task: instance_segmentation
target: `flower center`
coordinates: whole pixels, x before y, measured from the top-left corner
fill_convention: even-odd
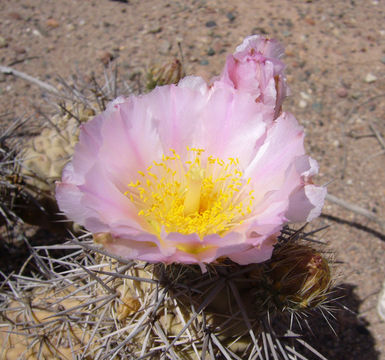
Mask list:
[[[129,189],[124,193],[138,209],[138,215],[145,218],[151,232],[160,235],[163,228],[166,232],[176,232],[184,234],[197,233],[201,239],[205,236],[211,234],[218,234],[223,235],[235,226],[241,224],[252,211],[253,193],[249,186],[250,180],[244,181],[243,174],[239,169],[239,159],[230,157],[227,161],[210,156],[202,156],[204,149],[188,148],[188,161],[182,161],[179,155],[173,150],[171,156],[163,156],[161,162],[155,162],[144,171],[138,171],[141,180],[128,184]]]

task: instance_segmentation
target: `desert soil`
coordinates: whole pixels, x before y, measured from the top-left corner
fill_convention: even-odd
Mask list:
[[[118,65],[120,77],[130,83],[136,73],[143,72],[150,66],[180,58],[182,53],[186,73],[200,75],[208,79],[221,71],[227,54],[232,52],[245,36],[253,34],[265,34],[280,41],[286,48],[287,78],[292,94],[284,103],[284,109],[293,113],[305,129],[307,150],[320,164],[320,173],[316,181],[320,184],[328,183],[329,194],[371,211],[385,224],[385,111],[385,7],[383,1],[341,0],[332,1],[320,0],[269,1],[241,0],[236,1],[202,0],[170,1],[162,0],[68,0],[64,1],[44,0],[2,0],[0,4],[0,65],[9,66],[60,88],[58,76],[71,83],[71,76],[88,78],[93,72],[97,78],[102,78],[106,67]],[[319,234],[322,240],[329,243],[337,262],[336,271],[345,297],[337,301],[350,310],[336,312],[336,320],[331,320],[337,336],[319,322],[313,323],[315,338],[309,341],[330,359],[385,359],[385,322],[381,320],[376,311],[378,296],[385,278],[385,229],[375,222],[327,201],[321,217],[310,226],[314,229],[326,225],[331,226]],[[23,117],[32,123],[37,117],[35,107],[47,108],[41,88],[17,77],[0,74],[0,126],[3,130],[12,118]]]

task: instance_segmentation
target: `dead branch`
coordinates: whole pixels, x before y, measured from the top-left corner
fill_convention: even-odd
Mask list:
[[[382,229],[385,229],[385,223],[383,220],[378,218],[374,213],[365,209],[354,204],[349,203],[344,200],[340,199],[333,195],[327,193],[326,198],[326,199],[331,202],[357,214],[364,216],[380,225]]]
[[[32,83],[38,86],[47,91],[59,96],[62,94],[55,87],[38,79],[31,76],[27,74],[6,66],[0,66],[0,72],[7,75],[11,75],[15,76]]]

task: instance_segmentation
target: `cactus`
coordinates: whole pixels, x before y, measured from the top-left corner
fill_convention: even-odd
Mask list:
[[[62,97],[53,103],[57,113],[51,117],[39,112],[44,121],[39,130],[39,134],[25,137],[17,142],[7,141],[14,136],[18,127],[25,124],[26,120],[16,122],[1,135],[0,174],[1,178],[0,191],[5,201],[0,216],[4,221],[18,220],[38,226],[58,229],[62,227],[57,221],[64,219],[57,216],[58,210],[54,196],[54,183],[61,178],[61,174],[64,166],[72,156],[79,132],[79,126],[95,115],[97,111],[104,110],[105,104],[114,97],[118,86],[117,73],[107,74],[105,86],[100,86],[93,77],[87,84],[77,80],[72,86],[62,81],[63,90]],[[122,90],[121,93],[130,93],[132,89]],[[32,124],[27,122],[27,129],[32,128]]]
[[[321,253],[304,242],[299,242],[298,237],[307,238],[306,234],[285,229],[271,260],[263,264],[240,266],[225,258],[207,266],[207,272],[203,273],[199,266],[175,264],[168,265],[158,264],[152,265],[111,257],[95,246],[90,237],[64,245],[44,246],[34,249],[32,255],[22,269],[26,269],[33,258],[41,273],[30,275],[20,274],[8,277],[0,287],[2,326],[0,333],[1,359],[122,359],[275,359],[292,359],[296,357],[303,341],[290,325],[291,315],[319,310],[327,304],[332,283],[328,261]],[[52,223],[52,216],[58,211],[53,199],[53,187],[67,161],[71,157],[78,134],[79,125],[94,115],[97,107],[103,109],[106,102],[115,96],[116,76],[102,88],[95,82],[86,95],[82,91],[67,86],[73,93],[66,105],[60,105],[63,111],[45,123],[43,132],[29,140],[19,149],[12,151],[1,141],[5,150],[1,152],[1,190],[6,200],[1,212],[7,221],[20,218],[29,223],[45,226]],[[181,63],[177,60],[169,64],[149,70],[146,88],[178,82],[183,75]],[[103,234],[96,234],[95,242],[104,243]],[[59,259],[52,253],[58,250],[66,251]],[[313,349],[313,358],[326,359]]]
[[[326,263],[321,254],[312,250],[308,245],[297,245],[293,240],[277,249],[271,261],[242,267],[224,258],[220,263],[208,266],[206,274],[198,266],[174,264],[168,266],[161,264],[151,265],[139,262],[123,262],[118,258],[110,258],[101,251],[93,248],[91,240],[59,246],[73,251],[58,260],[48,254],[59,247],[54,246],[37,249],[34,254],[43,272],[42,276],[34,278],[19,276],[8,280],[8,292],[5,285],[0,292],[5,301],[2,309],[3,319],[7,326],[0,334],[4,359],[13,359],[22,356],[31,359],[71,359],[76,356],[86,359],[125,359],[164,358],[191,360],[204,358],[213,360],[218,358],[237,359],[252,358],[253,354],[264,353],[274,359],[290,358],[292,347],[284,344],[296,339],[287,327],[287,333],[276,333],[270,327],[274,317],[290,316],[290,312],[301,311],[298,307],[276,307],[275,311],[259,305],[269,302],[276,295],[278,278],[282,283],[281,269],[290,266],[285,254],[297,255],[294,249],[298,247],[298,254],[317,254],[321,263]],[[305,293],[307,298],[322,298],[322,301],[309,301],[305,309],[317,308],[327,297],[330,281],[321,281],[327,287],[309,286],[313,278],[288,276],[288,285],[283,285],[278,290],[285,289],[286,303],[298,302],[297,295],[288,295],[287,288],[295,289],[294,293]],[[301,269],[305,268],[303,258],[292,258],[292,264],[301,264]],[[261,284],[273,285],[262,290]],[[270,322],[266,319],[269,312]]]
[[[54,182],[60,179],[64,165],[69,161],[73,154],[74,147],[77,142],[80,124],[88,120],[95,115],[94,109],[85,107],[83,103],[77,106],[77,115],[71,115],[76,110],[71,107],[63,114],[58,114],[53,117],[50,124],[43,129],[39,135],[34,137],[24,146],[22,155],[23,159],[23,164],[21,173],[27,179],[27,183],[39,189],[42,193],[54,194]]]

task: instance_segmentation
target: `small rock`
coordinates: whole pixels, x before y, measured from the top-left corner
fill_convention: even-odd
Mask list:
[[[10,12],[9,14],[9,18],[13,19],[14,20],[21,20],[23,19],[21,15],[19,13],[15,12]]]
[[[172,46],[170,42],[164,39],[161,39],[159,43],[159,50],[158,50],[160,54],[164,55],[168,55],[170,50]]]
[[[209,63],[209,61],[207,59],[203,59],[200,61],[200,65],[208,65]]]
[[[338,140],[334,140],[333,142],[333,146],[336,148],[340,147],[340,142]]]
[[[307,93],[303,92],[300,92],[300,95],[302,99],[307,100],[311,100],[311,96]]]
[[[339,37],[341,34],[340,30],[336,28],[335,27],[332,31],[332,33],[335,37]]]
[[[226,15],[227,19],[231,22],[232,22],[234,21],[236,17],[233,13],[234,12],[228,12]]]
[[[291,36],[292,33],[290,31],[286,30],[284,30],[283,32],[282,30],[282,34],[284,37],[288,37]]]
[[[33,35],[38,37],[42,37],[42,35],[40,31],[36,29],[33,29],[32,32]]]
[[[207,52],[208,57],[209,56],[212,56],[216,54],[214,53],[216,53],[214,49],[210,47]]]
[[[339,88],[336,91],[337,96],[341,98],[345,98],[348,94],[347,90],[343,87]]]
[[[299,107],[302,108],[306,108],[307,106],[307,102],[304,100],[300,100],[299,103]]]
[[[101,53],[99,57],[99,60],[106,66],[113,60],[113,56],[110,52],[106,51],[105,51]]]
[[[265,28],[261,27],[258,26],[253,28],[251,33],[254,34],[258,34],[267,35],[268,33],[268,32]]]
[[[161,32],[162,32],[162,27],[158,25],[154,25],[156,26],[151,27],[148,32],[148,33],[153,34],[157,34]]]
[[[212,47],[215,52],[216,53],[220,53],[224,51],[222,41],[218,39],[214,41]]]
[[[313,26],[315,25],[315,21],[314,19],[310,17],[306,17],[305,20],[306,23]]]
[[[6,39],[0,36],[0,48],[4,48],[8,46],[8,43]]]
[[[52,18],[48,19],[46,22],[46,26],[50,28],[55,28],[59,27],[59,22],[56,20]]]
[[[209,21],[205,23],[207,24],[204,25],[207,25],[205,26],[209,28],[217,26],[216,22],[212,20]]]
[[[323,105],[323,104],[319,102],[316,102],[312,104],[312,109],[317,112],[318,112],[318,113],[322,111]]]
[[[385,57],[384,55],[381,59],[381,61],[384,65],[385,63]]]
[[[365,78],[365,82],[368,83],[372,83],[376,81],[377,79],[377,78],[374,74],[370,73],[368,73]]]
[[[24,54],[26,53],[26,49],[21,47],[16,47],[18,46],[14,47],[14,49],[15,53],[19,55]]]
[[[289,57],[293,57],[294,56],[294,52],[293,49],[292,49],[288,47],[287,47],[285,51],[285,55]]]
[[[75,29],[75,25],[71,23],[69,25],[68,23],[66,27],[68,32],[74,31]]]

